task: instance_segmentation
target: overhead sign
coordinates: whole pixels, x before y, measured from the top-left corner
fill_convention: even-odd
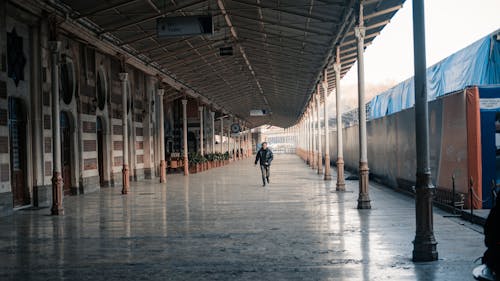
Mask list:
[[[495,111],[499,109],[500,109],[500,98],[483,98],[481,99],[480,100],[480,109],[483,110],[488,110]]]
[[[220,56],[232,56],[233,54],[233,50],[232,46],[228,47],[223,47],[219,48],[219,52]]]
[[[187,16],[165,17],[157,19],[157,34],[159,38],[177,37],[182,36],[187,36],[209,34],[213,34],[213,27],[212,16],[202,15],[204,16]]]
[[[259,109],[257,110],[250,110],[250,116],[264,116],[268,114],[267,110],[263,109]]]

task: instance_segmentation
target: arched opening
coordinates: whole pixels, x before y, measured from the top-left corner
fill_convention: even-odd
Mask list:
[[[68,113],[62,111],[60,114],[60,127],[61,149],[61,155],[62,173],[63,183],[64,195],[71,195],[71,178],[72,174],[71,157],[71,132],[70,119]]]
[[[18,207],[30,204],[30,200],[29,189],[28,189],[26,176],[27,172],[27,154],[26,131],[26,113],[22,101],[17,98],[9,97],[8,102],[9,109],[8,113],[9,123],[10,147],[11,188],[13,196],[13,206]]]
[[[103,68],[100,68],[98,71],[96,84],[96,88],[97,92],[96,91],[97,106],[101,111],[105,109],[106,102],[108,89],[107,80]]]
[[[105,186],[104,162],[104,150],[105,152],[104,146],[105,148],[104,136],[105,132],[103,122],[101,118],[102,117],[97,117],[96,124],[97,138],[98,170],[99,179],[99,183],[101,187]]]
[[[60,66],[60,80],[61,78],[60,86],[60,90],[61,96],[65,104],[70,104],[74,95],[76,89],[75,80],[75,71],[73,63],[70,59],[66,58]]]

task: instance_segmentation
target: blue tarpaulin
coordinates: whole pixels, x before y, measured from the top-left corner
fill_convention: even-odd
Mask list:
[[[471,45],[446,58],[427,69],[427,84],[428,100],[430,101],[449,93],[464,89],[468,86],[481,85],[500,84],[500,42],[497,38],[497,34],[500,34],[500,30],[477,41]],[[369,119],[379,118],[414,106],[414,78],[412,77],[373,98],[370,102],[370,112],[367,114]]]

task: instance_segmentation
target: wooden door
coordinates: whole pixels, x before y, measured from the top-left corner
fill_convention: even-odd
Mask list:
[[[26,130],[25,112],[21,100],[10,97],[8,102],[9,104],[9,125],[10,147],[11,186],[11,190],[13,195],[13,206],[16,207],[22,206],[30,204],[30,198],[27,184],[26,183],[26,161],[27,157]]]
[[[72,173],[71,160],[71,137],[70,122],[68,114],[65,112],[61,112],[60,116],[61,150],[61,157],[62,171],[63,185],[64,195],[71,195],[71,177]]]

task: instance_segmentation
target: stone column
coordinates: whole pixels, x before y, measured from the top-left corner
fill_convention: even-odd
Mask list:
[[[317,147],[318,145],[317,154],[317,174],[322,174],[323,171],[322,164],[323,159],[322,154],[322,139],[321,132],[320,111],[320,87],[319,83],[317,87],[316,104],[316,109],[317,129]]]
[[[64,215],[63,200],[63,182],[62,175],[61,152],[60,122],[59,85],[59,54],[61,46],[61,41],[49,41],[49,47],[52,55],[51,66],[51,79],[52,109],[51,120],[52,118],[52,168],[53,172],[52,183],[52,202],[51,215]]]
[[[325,145],[325,163],[324,180],[331,180],[330,159],[330,151],[329,144],[330,146],[329,137],[329,124],[328,101],[328,88],[327,71],[325,68],[324,72],[322,85],[323,89],[324,105],[323,107],[324,111],[324,123]]]
[[[188,130],[187,123],[187,99],[182,99],[183,120],[183,154],[184,170],[184,174],[185,176],[189,175],[189,168],[188,155],[187,128]]]
[[[122,179],[122,194],[128,194],[129,186],[129,174],[128,143],[128,135],[127,112],[128,96],[127,89],[128,73],[124,72],[118,74],[121,82],[122,98],[122,135],[123,149],[123,153],[122,160],[123,158]]]
[[[210,111],[211,121],[211,133],[211,152],[214,153],[215,153],[215,113],[214,111]]]
[[[340,54],[340,48],[341,47],[337,46],[337,54],[336,61],[334,65],[335,74],[336,92],[336,106],[337,144],[337,159],[336,163],[337,167],[337,176],[336,191],[345,191],[344,163],[343,156],[343,136],[342,107],[341,95],[340,80],[341,71]]]
[[[220,120],[221,124],[220,122],[220,153],[223,153],[223,144],[224,130],[223,117],[221,117]]]
[[[165,151],[165,144],[164,123],[164,89],[159,88],[161,89],[158,89],[159,103],[159,116],[160,114],[159,121],[159,129],[160,155],[160,183],[165,183],[166,181],[166,172]]]
[[[417,165],[416,176],[416,201],[415,205],[416,217],[416,232],[414,241],[413,256],[413,261],[419,262],[434,261],[438,259],[437,244],[433,230],[433,208],[432,199],[434,191],[434,187],[432,183],[430,164],[429,139],[429,126],[427,93],[426,66],[425,35],[425,29],[424,0],[413,0],[413,7],[414,61],[415,83],[415,114],[416,158]]]
[[[358,108],[359,130],[359,149],[360,153],[359,166],[359,186],[358,209],[370,209],[371,207],[369,192],[369,169],[367,155],[367,146],[366,123],[365,91],[364,70],[364,43],[365,31],[363,15],[363,6],[361,3],[359,10],[358,24],[355,28],[355,36],[357,40],[357,51],[358,73]]]
[[[200,154],[203,155],[204,155],[204,120],[203,116],[204,112],[204,108],[203,106],[199,106],[198,108],[200,116]]]

